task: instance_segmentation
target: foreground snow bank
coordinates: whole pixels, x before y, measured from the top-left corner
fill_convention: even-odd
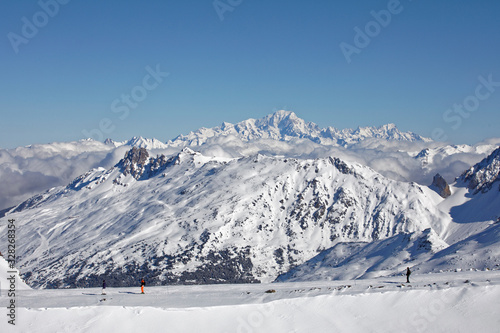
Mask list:
[[[408,285],[387,278],[357,281],[320,282],[290,283],[262,285],[198,286],[156,287],[147,289],[147,295],[140,295],[132,288],[110,289],[107,296],[101,296],[98,289],[85,290],[29,291],[19,300],[23,307],[19,309],[15,328],[7,324],[6,320],[0,321],[0,332],[165,332],[381,332],[498,332],[500,318],[496,310],[500,296],[500,272],[468,272],[444,275],[436,274],[416,276],[416,284]],[[55,307],[58,299],[61,307]],[[85,306],[74,306],[77,302]],[[38,307],[31,309],[30,304]],[[1,298],[3,304],[6,298]]]
[[[146,307],[134,307],[130,308],[117,306],[101,307],[34,309],[21,309],[19,316],[18,325],[21,331],[30,332],[152,332],[296,332],[470,332],[474,331],[487,332],[495,332],[499,323],[498,313],[492,310],[491,306],[498,303],[500,288],[483,287],[473,290],[464,287],[453,290],[395,292],[356,295],[322,296],[274,301],[266,304],[257,304],[200,308],[175,309]]]

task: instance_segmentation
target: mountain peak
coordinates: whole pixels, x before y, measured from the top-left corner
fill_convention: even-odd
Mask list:
[[[290,111],[283,110],[279,110],[270,115],[264,118],[268,118],[272,119],[275,124],[279,124],[281,121],[289,119],[292,120],[296,120],[301,119],[297,117],[297,116],[294,112]]]
[[[387,130],[388,131],[392,130],[397,129],[397,126],[393,123],[389,123],[387,124],[386,124],[382,126],[381,125],[381,129]]]
[[[198,155],[201,154],[193,150],[188,147],[184,147],[178,155],[184,154],[187,155]]]
[[[150,149],[162,149],[168,147],[164,143],[160,141],[155,138],[150,139],[144,138],[141,136],[137,137],[135,136],[125,143],[125,145],[126,145],[134,147]]]
[[[123,146],[128,146],[140,148],[145,148],[149,150],[154,149],[163,149],[168,148],[168,145],[155,138],[150,139],[139,136],[135,136],[127,141],[118,142],[108,138],[104,142],[106,145],[118,147]]]
[[[124,158],[116,165],[121,168],[124,175],[131,174],[134,178],[139,179],[143,172],[144,168],[147,163],[149,156],[148,151],[144,148],[131,147],[133,148],[126,152]]]

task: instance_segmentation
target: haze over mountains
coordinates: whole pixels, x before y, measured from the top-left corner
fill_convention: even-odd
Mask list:
[[[96,286],[104,276],[115,285],[129,285],[144,275],[154,284],[190,283],[261,282],[314,279],[361,278],[399,274],[408,265],[421,272],[460,269],[498,269],[500,249],[498,241],[500,209],[499,150],[495,139],[475,146],[454,146],[433,142],[416,134],[400,132],[394,125],[352,130],[322,129],[313,123],[307,123],[291,112],[280,111],[261,119],[198,130],[164,143],[154,139],[134,138],[127,142],[97,142],[89,140],[26,147],[0,151],[1,174],[4,179],[35,179],[40,182],[16,196],[20,198],[49,185],[58,185],[19,204],[3,199],[4,204],[15,205],[2,220],[15,218],[19,226],[19,268],[28,284],[39,287]],[[429,186],[438,171],[443,176],[439,186],[448,186],[448,196]]]

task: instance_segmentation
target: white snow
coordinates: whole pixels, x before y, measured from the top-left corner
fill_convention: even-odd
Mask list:
[[[16,285],[16,289],[21,290],[32,289],[28,286],[20,279],[18,269],[12,269],[6,259],[2,256],[0,256],[0,290],[5,289],[3,290],[7,290],[10,288],[11,282],[7,279],[13,275],[15,276]]]
[[[146,287],[146,294],[142,295],[139,288],[107,288],[105,296],[101,295],[101,289],[31,290],[20,290],[16,296],[16,327],[9,324],[5,315],[0,317],[0,332],[7,332],[179,332],[185,333],[234,332],[440,332],[498,332],[500,321],[497,311],[500,297],[500,271],[481,271],[437,274],[411,275],[411,284],[406,284],[404,276],[347,281],[228,285]],[[2,289],[0,304],[4,312],[10,299]],[[275,293],[265,293],[273,289]]]

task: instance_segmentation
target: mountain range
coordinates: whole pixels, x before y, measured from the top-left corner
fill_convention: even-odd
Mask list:
[[[56,186],[63,186],[90,169],[100,167],[109,168],[115,165],[131,147],[145,148],[156,153],[168,156],[178,153],[181,148],[189,146],[205,155],[235,158],[258,154],[310,159],[334,156],[371,167],[383,175],[392,179],[430,185],[436,172],[449,182],[453,182],[461,172],[489,155],[500,143],[500,138],[492,139],[473,145],[452,145],[432,141],[413,133],[400,131],[392,124],[376,127],[338,130],[332,127],[322,129],[314,123],[306,122],[289,111],[279,111],[273,114],[257,120],[251,119],[235,124],[223,123],[221,126],[209,129],[204,128],[166,142],[155,139],[137,137],[124,141],[114,141],[108,138],[104,143],[88,139],[72,142],[38,144],[12,149],[0,149],[0,205],[0,217],[4,210],[16,205],[34,195]]]
[[[431,140],[410,132],[405,133],[398,130],[394,124],[389,124],[379,127],[358,127],[356,130],[350,129],[339,130],[333,127],[321,128],[317,125],[311,122],[306,122],[294,113],[289,111],[278,111],[273,114],[267,116],[261,119],[249,119],[241,122],[235,125],[224,122],[221,126],[209,129],[205,128],[200,129],[187,135],[181,135],[174,139],[168,142],[168,145],[177,146],[200,146],[209,142],[215,138],[233,136],[244,142],[248,142],[263,139],[269,139],[279,141],[291,141],[295,139],[307,139],[313,142],[325,145],[338,145],[346,147],[362,141],[369,138],[378,138],[387,140],[406,141],[412,142],[417,141],[430,142]]]
[[[420,272],[460,269],[498,269],[500,249],[498,239],[500,210],[499,151],[494,139],[475,146],[453,146],[435,142],[413,133],[402,133],[393,125],[352,130],[321,129],[313,123],[307,123],[291,112],[280,111],[259,120],[252,119],[233,125],[225,122],[219,127],[199,130],[163,143],[154,139],[134,138],[126,142],[108,140],[104,143],[87,140],[73,143],[36,146],[0,151],[1,167],[13,174],[37,176],[36,165],[51,166],[54,177],[62,182],[68,179],[54,175],[76,176],[62,185],[55,186],[5,210],[0,229],[0,241],[5,244],[4,220],[13,217],[18,225],[18,266],[26,282],[32,286],[45,288],[97,286],[104,277],[114,285],[132,285],[143,276],[154,284],[260,282],[317,279],[359,278],[400,274],[407,265]],[[435,171],[440,171],[439,186],[449,189],[445,197],[430,183]]]

